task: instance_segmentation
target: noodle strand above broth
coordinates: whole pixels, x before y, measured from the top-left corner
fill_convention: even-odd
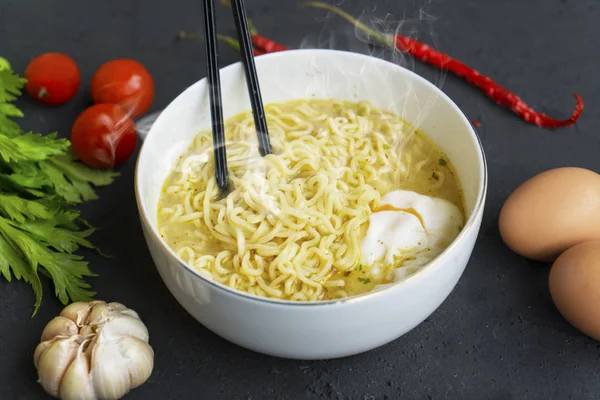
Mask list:
[[[228,120],[225,125],[228,165],[233,189],[225,199],[220,198],[215,179],[211,132],[203,132],[197,135],[187,152],[180,157],[165,183],[159,202],[158,218],[160,233],[166,242],[189,267],[206,277],[238,290],[260,296],[290,300],[307,301],[343,298],[372,290],[375,286],[393,281],[392,271],[410,264],[419,254],[395,255],[395,262],[377,266],[361,264],[361,242],[366,236],[371,216],[379,209],[382,196],[399,189],[441,199],[462,208],[459,185],[444,154],[427,138],[393,114],[376,109],[369,102],[351,103],[335,100],[303,100],[265,106],[273,153],[261,158],[258,149],[252,113],[246,112]],[[421,267],[413,261],[413,265],[411,272]]]

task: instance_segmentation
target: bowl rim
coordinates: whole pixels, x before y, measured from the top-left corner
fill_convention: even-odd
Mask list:
[[[417,279],[434,266],[444,260],[464,239],[475,227],[479,215],[483,212],[488,186],[488,173],[487,162],[482,142],[476,130],[469,122],[466,116],[454,101],[439,88],[418,74],[404,67],[389,61],[368,55],[348,51],[325,49],[296,49],[260,55],[260,59],[276,59],[294,53],[333,53],[345,56],[362,58],[380,64],[391,64],[387,67],[403,69],[411,78],[433,89],[441,99],[447,102],[462,119],[469,128],[469,132],[476,140],[482,165],[483,181],[478,191],[473,211],[459,234],[439,255],[414,273],[402,279],[373,290],[346,298],[327,300],[305,301],[284,300],[254,295],[234,289],[201,275],[186,264],[165,242],[151,222],[141,197],[139,187],[140,163],[145,147],[143,142],[137,157],[134,174],[134,185],[137,209],[143,223],[147,225],[148,230],[165,253],[176,262],[178,266],[192,276],[222,292],[233,295],[244,301],[264,303],[271,306],[287,306],[299,308],[321,306],[319,307],[336,306],[365,300],[402,287],[407,282]],[[154,133],[154,127],[167,109],[181,96],[208,78],[204,77],[188,86],[165,107],[154,123],[143,141],[144,142]],[[220,68],[219,73],[242,66],[241,61]]]

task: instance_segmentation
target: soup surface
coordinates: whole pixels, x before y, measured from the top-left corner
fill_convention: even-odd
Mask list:
[[[231,191],[224,198],[216,185],[211,131],[198,133],[187,151],[179,157],[166,180],[159,200],[158,221],[160,234],[167,243],[190,267],[206,277],[238,290],[260,296],[301,301],[336,299],[363,293],[415,272],[441,252],[462,229],[462,205],[460,189],[447,158],[431,141],[397,116],[377,109],[367,102],[353,103],[329,99],[295,101],[264,106],[274,154],[263,157],[259,155],[252,113],[248,111],[225,121],[227,154]]]

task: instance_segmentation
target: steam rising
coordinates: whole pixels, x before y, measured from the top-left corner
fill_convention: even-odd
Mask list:
[[[413,57],[405,52],[373,44],[372,40],[360,29],[352,25],[333,12],[320,9],[322,16],[316,20],[321,23],[321,28],[318,32],[309,34],[301,41],[300,48],[305,49],[315,48],[326,49],[338,49],[344,46],[348,51],[365,54],[391,62],[414,72],[416,63]],[[358,15],[353,16],[360,22],[382,34],[392,37],[398,35],[414,38],[429,44],[434,48],[437,47],[437,37],[433,28],[433,23],[436,18],[426,10],[431,0],[426,0],[418,9],[412,17],[405,14],[400,19],[388,13],[383,17],[376,16],[377,5],[365,9]],[[413,131],[417,130],[428,115],[435,101],[432,96],[419,106],[420,113],[415,118],[413,114],[409,122]],[[442,87],[446,77],[446,71],[435,70],[433,76],[429,80],[438,87]],[[389,97],[396,98],[414,97],[407,102],[416,103],[420,101],[410,93],[399,93]],[[386,109],[400,115],[403,119],[407,114],[393,104],[389,104]],[[347,76],[348,85],[353,85],[354,81],[342,69],[335,74]],[[403,141],[398,140],[395,144],[396,151],[402,151]],[[333,5],[343,8],[343,1]],[[373,73],[373,68],[364,70]]]
[[[143,141],[146,137],[150,130],[162,111],[157,111],[140,118],[136,123],[136,127],[139,138]]]

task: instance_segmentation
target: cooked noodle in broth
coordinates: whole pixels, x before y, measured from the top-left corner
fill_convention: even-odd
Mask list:
[[[404,269],[405,276],[424,266],[417,262],[427,248],[419,241],[420,248],[402,250],[394,254],[392,262],[379,260],[368,265],[361,261],[361,243],[365,243],[371,217],[379,211],[393,212],[394,206],[380,204],[383,196],[399,189],[439,199],[462,211],[459,186],[445,155],[428,139],[397,116],[374,108],[369,102],[351,103],[335,100],[302,100],[265,106],[273,154],[260,158],[252,114],[248,111],[228,120],[225,125],[228,164],[232,191],[223,199],[215,182],[211,131],[197,134],[190,147],[177,161],[175,167],[167,178],[159,200],[158,222],[161,235],[166,242],[189,267],[206,277],[235,289],[255,295],[281,299],[306,301],[342,298],[370,291],[376,286],[394,281],[394,272]],[[458,217],[453,223],[456,228],[443,244],[448,245],[461,229],[462,219]],[[395,209],[423,218],[411,207]],[[428,233],[424,223],[421,231]]]

